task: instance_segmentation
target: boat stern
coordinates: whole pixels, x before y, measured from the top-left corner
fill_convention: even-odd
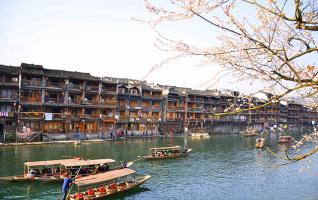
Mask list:
[[[193,149],[187,149],[187,153],[190,153],[192,150]]]

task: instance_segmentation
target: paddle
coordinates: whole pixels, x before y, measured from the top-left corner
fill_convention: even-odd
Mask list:
[[[77,172],[76,176],[74,178],[74,182],[76,180],[77,176],[78,176],[81,169],[83,165],[82,164]],[[72,183],[71,187],[70,188],[66,197],[66,199],[68,199],[67,196],[68,197],[71,191],[74,184]]]
[[[145,158],[141,156],[136,156],[139,158],[137,159],[136,159],[127,163],[127,167],[129,167],[135,163],[133,162],[136,162]]]

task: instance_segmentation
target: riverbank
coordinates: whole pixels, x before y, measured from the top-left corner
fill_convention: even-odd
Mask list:
[[[61,141],[56,141],[38,142],[22,142],[4,143],[0,143],[0,146],[13,146],[30,145],[38,145],[55,144],[78,144],[79,141],[78,140],[65,140]],[[83,143],[91,143],[104,142],[110,140],[108,139],[96,139],[92,140],[83,140],[79,142]]]
[[[151,136],[143,137],[129,137],[127,138],[123,137],[111,139],[97,139],[79,140],[60,140],[52,141],[34,142],[18,142],[4,143],[0,143],[0,146],[14,146],[33,145],[40,145],[59,144],[71,144],[78,145],[84,143],[97,143],[108,142],[124,140],[140,139],[144,139],[163,138],[173,138],[188,137],[188,135],[175,135],[171,137],[172,136],[156,135],[158,136],[154,136],[150,137]]]

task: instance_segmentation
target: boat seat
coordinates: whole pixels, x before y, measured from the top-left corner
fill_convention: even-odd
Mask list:
[[[90,197],[94,197],[97,190],[95,189],[88,189],[86,193],[86,195],[88,195]]]
[[[116,183],[113,183],[109,186],[111,190],[116,190],[117,188],[117,187]]]
[[[105,186],[101,186],[98,190],[98,193],[103,193],[101,194],[107,193],[107,190]]]
[[[79,192],[74,195],[72,195],[75,200],[84,200],[84,194],[81,192]],[[72,197],[71,196],[71,198],[72,198]]]

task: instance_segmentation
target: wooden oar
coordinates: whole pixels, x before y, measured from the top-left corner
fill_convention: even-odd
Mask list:
[[[68,199],[68,195],[69,197],[71,191],[74,184],[72,183],[71,187],[70,188],[66,197],[66,199]],[[78,176],[81,169],[83,165],[81,165],[75,177],[74,178],[74,182],[76,180],[77,176]]]
[[[136,162],[145,158],[141,156],[138,156],[138,159],[131,161],[127,163],[127,167],[129,167],[135,163],[133,162]]]

